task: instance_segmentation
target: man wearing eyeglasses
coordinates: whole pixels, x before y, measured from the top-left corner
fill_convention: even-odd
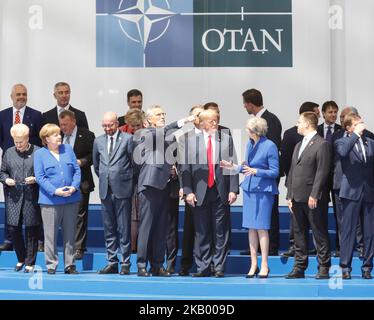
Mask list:
[[[132,140],[132,135],[118,130],[118,124],[117,115],[113,112],[106,112],[103,117],[102,124],[105,133],[95,139],[93,149],[93,163],[95,172],[99,179],[99,194],[102,204],[102,210],[105,242],[106,244],[108,265],[99,271],[99,274],[111,274],[118,273],[118,262],[121,266],[120,275],[130,275],[130,264],[131,246],[130,242],[131,230],[131,200],[133,192],[133,177],[132,154],[133,149]],[[120,262],[117,256],[118,248],[122,257]]]

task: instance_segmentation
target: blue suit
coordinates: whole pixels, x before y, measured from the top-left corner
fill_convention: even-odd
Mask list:
[[[347,137],[341,138],[335,141],[335,149],[341,161],[342,176],[339,196],[342,201],[343,212],[342,215],[341,246],[341,252],[340,265],[344,272],[350,272],[356,236],[356,228],[360,214],[363,214],[364,252],[364,258],[362,267],[362,271],[371,271],[373,267],[374,243],[374,140],[362,137],[366,158],[366,162],[359,150],[359,136],[354,133]]]
[[[77,160],[74,151],[70,145],[62,144],[59,147],[59,151],[60,161],[57,160],[46,147],[40,149],[35,152],[34,159],[34,168],[36,180],[39,186],[39,204],[44,205],[62,205],[81,201],[80,200],[80,192],[79,190],[81,178],[81,170],[77,163]],[[55,195],[56,188],[57,189],[66,186],[71,186],[78,190],[68,197],[63,197]]]
[[[42,116],[41,112],[26,106],[25,109],[23,118],[22,123],[28,126],[30,130],[29,141],[33,145],[41,146],[41,141],[39,137],[39,133],[42,126]],[[4,153],[6,150],[14,145],[13,139],[10,134],[10,130],[13,125],[13,107],[5,109],[0,112],[0,146]]]
[[[250,140],[247,145],[246,156],[246,164],[252,168],[257,169],[257,175],[246,176],[241,184],[243,191],[243,227],[253,229],[270,229],[271,223],[271,215],[274,199],[274,195],[279,194],[277,183],[277,179],[279,175],[279,158],[277,146],[270,140],[262,136],[255,146],[253,140]],[[243,171],[241,166],[240,171]]]

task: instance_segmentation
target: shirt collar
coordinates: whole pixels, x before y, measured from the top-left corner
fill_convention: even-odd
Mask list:
[[[264,107],[254,116],[258,118],[261,117],[266,110],[266,108]]]
[[[119,130],[117,129],[116,133],[113,135],[113,140],[116,141],[119,134]],[[110,141],[110,137],[112,136],[107,135],[107,140]]]
[[[26,106],[22,107],[22,108],[18,110],[14,107],[13,108],[13,114],[14,114],[18,111],[19,111],[21,115],[24,115],[25,110]]]
[[[65,110],[69,110],[70,106],[70,105],[69,103],[66,107],[62,107],[58,105],[57,104],[57,109],[58,113],[59,113]]]
[[[306,141],[310,141],[317,133],[317,131],[313,131],[311,132],[304,137],[305,142]]]

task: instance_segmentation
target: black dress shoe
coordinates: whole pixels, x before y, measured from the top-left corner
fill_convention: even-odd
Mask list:
[[[223,278],[224,276],[224,272],[222,271],[216,271],[214,275],[215,278]]]
[[[55,269],[48,269],[47,272],[47,274],[52,275],[53,275],[57,272],[56,271]]]
[[[294,269],[284,278],[289,279],[294,279],[305,278],[305,276],[304,271],[298,269]]]
[[[362,274],[362,278],[365,279],[372,279],[372,276],[370,271],[363,271]]]
[[[289,250],[281,254],[282,257],[287,257],[285,258],[294,257],[295,255],[295,250],[292,248],[289,249]]]
[[[193,272],[192,277],[210,277],[211,275],[211,273],[209,272],[196,272],[198,273],[194,273]]]
[[[130,266],[124,265],[122,265],[121,268],[120,275],[130,275]]]
[[[348,271],[343,271],[342,274],[342,279],[348,280],[351,279],[351,273]]]
[[[250,251],[248,248],[247,250],[242,251],[241,250],[240,255],[250,255]]]
[[[258,267],[257,267],[254,274],[249,274],[249,273],[244,277],[249,278],[254,278],[259,272],[260,271]]]
[[[118,274],[118,265],[116,264],[112,264],[114,265],[108,265],[106,266],[102,269],[97,272],[100,274]]]
[[[67,274],[78,274],[80,273],[76,270],[76,266],[75,265],[72,265],[68,266],[66,269],[65,267],[64,273]]]
[[[171,274],[163,268],[159,268],[157,271],[157,269],[155,270],[151,270],[151,272],[152,276],[169,277],[171,276]]]
[[[183,269],[179,271],[179,276],[189,276],[190,274],[188,270],[183,270]]]
[[[22,270],[24,266],[24,263],[17,263],[15,267],[15,271],[18,272]]]
[[[268,278],[270,272],[270,268],[268,268],[268,270],[267,274],[262,274],[264,275],[258,274],[257,277],[263,279]]]
[[[43,244],[42,242],[38,244],[38,252],[44,252],[44,242]]]
[[[75,259],[78,260],[82,260],[84,255],[84,251],[79,249],[77,249],[74,255]]]
[[[137,275],[141,277],[149,277],[150,275],[151,274],[147,272],[146,268],[138,268],[138,270]]]
[[[327,271],[323,270],[319,270],[315,277],[315,279],[321,279],[319,280],[328,279],[330,278],[328,270]]]
[[[8,243],[7,242],[3,243],[0,247],[0,251],[13,251],[13,247],[12,243]]]

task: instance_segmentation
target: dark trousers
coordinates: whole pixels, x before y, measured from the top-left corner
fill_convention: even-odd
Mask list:
[[[88,209],[89,203],[90,193],[83,193],[82,191],[81,196],[81,200],[79,205],[79,209],[77,219],[76,241],[76,242],[75,246],[76,250],[86,251],[87,234],[88,224]]]
[[[293,201],[293,213],[292,215],[294,227],[295,247],[295,260],[294,267],[295,269],[304,270],[308,268],[308,247],[309,225],[310,225],[316,244],[318,264],[319,264],[319,268],[324,268],[328,269],[331,265],[331,259],[328,232],[326,222],[325,213],[322,208],[320,202],[314,210],[308,208],[308,203]]]
[[[340,259],[340,265],[344,271],[350,271],[352,270],[351,266],[354,248],[356,240],[356,233],[358,221],[361,214],[362,214],[364,246],[364,257],[362,267],[362,271],[371,271],[373,267],[374,241],[374,203],[366,201],[362,195],[359,200],[355,201],[342,198],[342,206],[343,210],[341,224],[341,236]]]
[[[131,219],[131,198],[117,199],[112,192],[111,188],[109,186],[107,195],[105,199],[101,199],[102,205],[102,214],[104,230],[104,234],[107,252],[107,260],[110,265],[118,264],[119,260],[117,254],[119,248],[122,255],[121,265],[130,266],[131,246],[130,239],[131,229],[130,231]]]
[[[184,222],[183,229],[182,251],[181,264],[181,269],[185,271],[189,271],[192,266],[193,262],[193,257],[194,241],[195,233],[194,226],[193,213],[192,209],[190,205],[186,203],[185,206]]]
[[[166,247],[166,257],[167,269],[175,269],[178,250],[178,234],[179,212],[179,198],[169,198],[170,208],[168,214],[168,221],[167,223],[168,229]]]
[[[193,213],[195,232],[194,254],[198,272],[206,273],[210,273],[212,263],[216,272],[220,271],[224,272],[225,264],[229,250],[230,236],[230,213],[229,206],[222,203],[215,185],[211,188],[208,188],[203,202],[201,206],[197,206],[193,208]]]
[[[148,187],[139,193],[140,211],[140,218],[138,235],[137,264],[138,268],[146,268],[149,260],[152,269],[157,270],[161,268],[163,263],[166,249],[167,227],[169,204],[169,189],[168,187],[163,190],[155,189],[157,188]]]
[[[280,238],[279,225],[279,196],[275,195],[272,209],[271,220],[271,224],[269,232],[269,252],[278,254]]]
[[[39,226],[25,226],[25,241],[23,235],[22,220],[21,216],[20,221],[18,226],[12,226],[8,225],[9,231],[13,240],[13,245],[17,256],[18,262],[23,263],[28,266],[32,266],[35,265],[38,247],[38,236]]]
[[[343,212],[343,207],[342,200],[339,196],[339,194],[340,190],[334,190],[335,208],[335,215],[337,228],[336,233],[337,231],[337,248],[340,248],[341,238],[341,228]],[[357,226],[356,231],[356,243],[357,247],[362,248],[364,247],[363,238],[363,237],[362,214],[361,216],[361,213],[358,218]]]

